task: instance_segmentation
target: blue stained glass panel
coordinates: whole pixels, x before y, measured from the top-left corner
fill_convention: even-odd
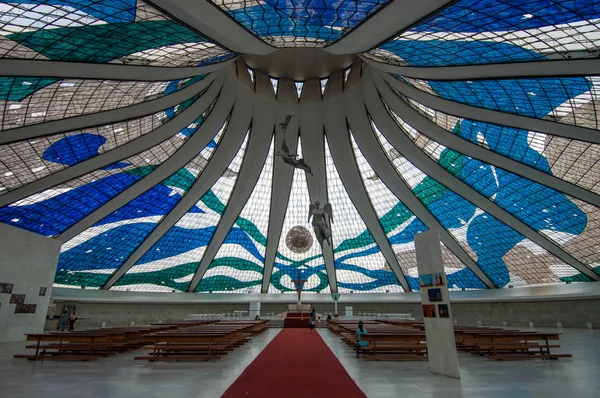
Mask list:
[[[348,0],[323,1],[317,0],[302,0],[298,1],[282,0],[249,1],[237,0],[211,0],[215,4],[226,12],[252,33],[272,45],[279,47],[304,46],[320,47],[338,40],[371,15],[379,11],[390,0],[370,0],[366,1]]]
[[[596,193],[600,193],[600,173],[595,172],[600,162],[600,145],[565,138],[539,132],[525,130],[466,119],[459,118],[425,106],[413,100],[407,99],[406,103],[446,130],[468,141],[548,174],[550,174]]]
[[[28,197],[22,200],[0,208],[0,221],[17,227],[48,236],[55,236],[60,234],[92,212],[134,184],[171,156],[187,141],[187,137],[182,134],[178,134],[141,153],[122,160],[123,167],[114,167],[106,169],[99,169],[58,186]],[[166,189],[166,196],[171,193],[170,189],[159,185],[153,189],[160,190]],[[198,128],[205,115],[199,117],[194,129]]]
[[[368,52],[368,56],[382,62],[415,66],[440,66],[482,64],[579,58],[593,58],[600,47],[600,38],[596,33],[600,26],[600,6],[593,0],[575,1],[543,0],[459,0],[379,46]]]
[[[414,291],[420,291],[414,241],[415,234],[429,230],[387,187],[379,178],[369,164],[352,136],[352,141],[354,152],[365,188],[384,232],[395,254],[397,260],[409,284]],[[460,261],[447,247],[442,244],[442,253],[449,286],[456,288],[472,288],[485,289],[486,287],[477,276]]]
[[[198,267],[206,249],[211,240],[232,193],[244,156],[248,140],[248,134],[237,154],[227,169],[211,189],[172,227],[138,260],[136,264],[123,275],[112,289],[128,289],[138,291],[156,291],[187,290],[194,274]]]
[[[63,61],[104,63],[111,62],[149,66],[192,66],[208,62],[216,62],[230,53],[200,34],[141,1],[129,0],[95,0],[73,1],[51,0],[0,1],[0,33],[5,39],[4,47],[0,51],[0,57],[9,58],[27,58]]]

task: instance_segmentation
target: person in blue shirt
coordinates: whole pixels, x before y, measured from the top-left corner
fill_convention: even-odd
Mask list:
[[[308,331],[312,333],[312,331],[314,328],[316,324],[317,317],[315,308],[313,308],[310,314],[309,325],[310,330]]]
[[[356,358],[359,358],[360,350],[361,347],[365,347],[369,345],[369,341],[361,340],[361,336],[364,335],[368,334],[368,333],[367,329],[363,327],[363,322],[359,320],[358,325],[358,329],[356,330],[357,338],[357,343],[355,347],[356,349]]]
[[[64,310],[60,317],[60,330],[63,331],[67,325],[67,323],[69,320],[69,315],[67,311],[68,310]]]

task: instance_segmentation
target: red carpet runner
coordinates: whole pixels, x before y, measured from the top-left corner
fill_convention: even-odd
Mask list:
[[[310,332],[306,329],[283,329],[273,340],[245,370],[223,395],[224,398],[255,397],[300,398],[325,398],[342,397],[347,398],[366,397],[349,375],[316,331]]]

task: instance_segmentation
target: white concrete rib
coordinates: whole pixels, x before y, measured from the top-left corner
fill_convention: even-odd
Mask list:
[[[300,134],[303,150],[303,157],[307,164],[311,165],[312,170],[314,175],[306,174],[309,193],[311,204],[318,200],[322,204],[328,203],[328,196],[326,182],[323,125],[324,111],[321,98],[320,83],[316,78],[305,81],[300,99],[299,117],[300,125]],[[331,293],[337,293],[338,291],[336,274],[334,264],[333,248],[325,243],[322,247],[322,252],[329,282]]]
[[[557,257],[593,280],[600,280],[600,275],[595,274],[591,269],[530,227],[477,192],[469,186],[444,169],[419,149],[414,142],[403,133],[387,111],[376,90],[372,90],[365,99],[368,110],[381,132],[391,144],[420,170],[438,181],[443,181],[445,186],[493,216]],[[365,71],[363,75],[371,72]]]
[[[62,241],[66,242],[104,218],[152,188],[183,167],[197,155],[204,148],[209,144],[228,116],[231,104],[226,101],[217,100],[215,106],[199,128],[180,149],[149,174],[81,220],[56,238]],[[222,87],[215,85],[219,91]],[[196,110],[195,115],[199,115],[198,111]],[[222,84],[222,80],[217,83]]]
[[[362,23],[345,36],[336,42],[325,48],[325,50],[333,54],[340,54],[359,53],[367,51],[381,43],[395,36],[429,15],[451,3],[454,0],[421,0],[417,2],[410,0],[394,0]]]
[[[325,112],[324,123],[330,151],[340,178],[349,196],[384,257],[404,290],[408,292],[412,291],[398,263],[394,253],[380,224],[376,213],[366,191],[354,156],[347,125],[343,102],[340,98],[343,94],[342,86],[343,72],[338,72],[330,77],[327,84],[328,88],[325,94],[332,93],[324,98]]]
[[[242,54],[254,54],[263,55],[277,50],[255,36],[238,23],[224,11],[208,0],[147,0],[147,2],[155,6],[188,25],[227,49]]]
[[[162,142],[186,127],[210,106],[219,93],[223,79],[221,75],[210,88],[198,100],[176,117],[152,131],[136,139],[102,154],[61,170],[32,182],[0,196],[0,207],[9,204],[68,181],[93,171],[124,159],[130,156],[144,151]]]
[[[489,288],[496,287],[489,278],[418,199],[394,169],[377,140],[371,127],[363,100],[362,90],[364,85],[375,85],[369,76],[365,76],[357,86],[346,90],[350,92],[344,98],[344,106],[347,119],[357,144],[363,154],[375,172],[392,193],[417,217],[430,229],[439,229],[440,237],[445,246],[450,250]]]
[[[159,67],[115,64],[109,63],[91,63],[21,59],[0,59],[0,76],[20,76],[68,79],[122,80],[133,81],[158,81],[183,79],[214,72],[224,68],[235,61],[237,57],[218,63],[204,66],[184,67]]]
[[[600,74],[600,59],[576,59],[529,62],[516,62],[508,64],[484,64],[460,66],[418,67],[392,65],[376,61],[364,56],[359,56],[363,61],[380,71],[412,78],[428,80],[464,80],[487,79],[515,78],[550,77],[581,76],[592,76]]]
[[[597,130],[556,122],[481,108],[463,104],[435,96],[411,86],[388,74],[384,74],[383,77],[393,88],[403,95],[431,108],[436,109],[454,116],[527,130],[545,133],[567,138],[595,143],[600,143],[600,135]]]
[[[178,104],[206,90],[212,83],[216,79],[221,75],[221,72],[216,72],[208,75],[203,79],[192,85],[176,92],[160,98],[120,108],[84,115],[40,123],[2,131],[0,135],[0,145],[39,137],[48,136],[59,133],[73,131],[88,127],[99,126],[121,121],[135,119],[161,111]]]
[[[273,180],[270,204],[269,221],[263,278],[261,289],[261,293],[268,293],[271,278],[285,218],[294,176],[294,169],[284,163],[281,157],[275,156],[274,161]],[[296,153],[298,140],[298,101],[294,82],[289,79],[279,79],[275,121],[277,123],[283,121],[288,114],[293,115],[286,134],[286,143],[292,153]],[[275,150],[280,149],[283,141],[283,131],[276,125],[275,142]]]
[[[166,233],[182,218],[215,183],[233,160],[240,147],[251,121],[253,104],[250,95],[235,95],[241,89],[236,79],[226,79],[217,107],[222,100],[227,111],[226,116],[233,109],[230,120],[217,148],[200,176],[179,202],[163,219],[152,232],[102,288],[108,289],[123,275]],[[218,127],[214,131],[219,129],[227,116],[224,117]],[[216,106],[213,113],[217,111]]]
[[[402,118],[410,125],[430,138],[445,146],[471,157],[485,162],[542,184],[561,192],[565,193],[600,207],[600,195],[524,164],[506,157],[454,135],[422,115],[403,101],[389,86],[377,72],[373,71],[375,81],[379,92],[386,103],[397,115],[402,114]]]
[[[275,98],[264,97],[254,101],[254,114],[248,143],[241,168],[229,201],[211,240],[205,251],[199,266],[191,281],[188,291],[193,293],[204,276],[210,265],[247,202],[255,188],[268,155],[275,122]],[[260,73],[256,75],[257,91],[268,91],[264,88],[269,88],[273,92],[269,77]]]

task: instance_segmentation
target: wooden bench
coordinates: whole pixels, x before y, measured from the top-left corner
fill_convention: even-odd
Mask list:
[[[550,341],[556,341],[560,339],[560,333],[530,332],[514,332],[496,331],[492,332],[481,333],[477,335],[476,345],[473,350],[472,354],[487,356],[491,360],[506,360],[529,359],[554,359],[572,357],[572,354],[555,354],[551,353],[551,348],[560,348],[559,344],[550,344]]]
[[[35,354],[31,355],[16,354],[12,357],[31,360],[43,359],[78,360],[90,360],[95,359],[100,356],[106,356],[115,355],[118,349],[125,346],[124,335],[117,333],[87,332],[72,332],[64,333],[28,334],[26,340],[35,342],[35,344],[26,346],[27,349],[35,349]]]
[[[144,349],[152,351],[150,355],[134,357],[135,360],[161,361],[206,361],[220,358],[228,352],[248,341],[253,332],[262,329],[264,321],[248,321],[244,322],[234,322],[230,324],[226,322],[187,328],[183,329],[149,334],[144,337],[152,343]]]
[[[362,323],[369,333],[361,336],[361,340],[369,342],[369,345],[361,348],[365,353],[364,358],[368,360],[427,360],[427,350],[425,332],[406,327],[400,327],[395,325],[375,322],[367,324]],[[357,341],[356,331],[357,327],[357,321],[348,321],[344,322],[335,322],[335,328],[340,331],[340,335],[342,339],[350,348],[354,349]]]

